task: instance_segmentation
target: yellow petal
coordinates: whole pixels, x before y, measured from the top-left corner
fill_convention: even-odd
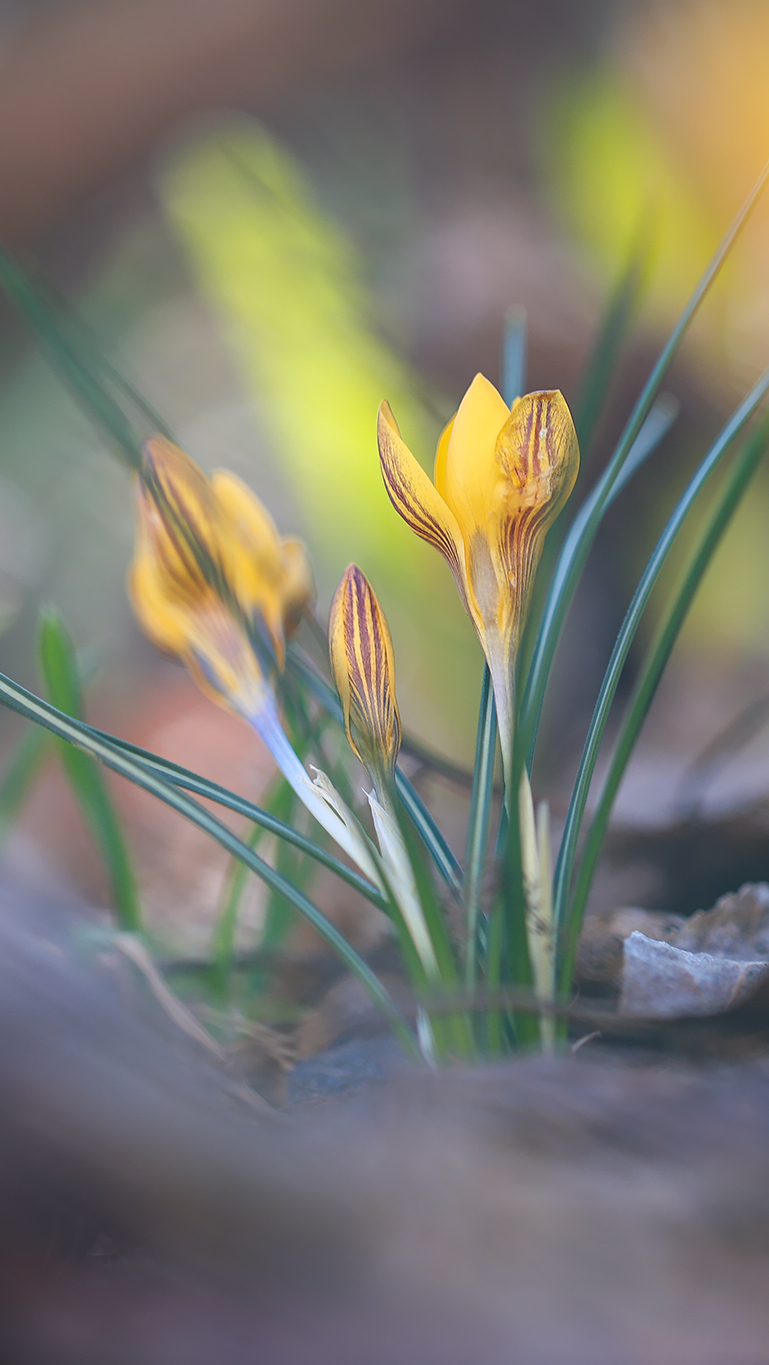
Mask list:
[[[178,657],[186,664],[198,685],[216,703],[241,715],[252,716],[259,709],[265,693],[264,677],[245,631],[212,589],[207,588],[186,598],[175,592],[169,579],[163,573],[149,546],[138,549],[129,576],[129,593],[137,616],[144,630],[159,648]]]
[[[416,534],[439,550],[448,562],[464,597],[466,592],[463,543],[458,523],[445,501],[403,441],[388,403],[383,403],[380,409],[378,425],[378,439],[380,460],[384,482],[391,501],[396,510]]]
[[[443,495],[442,491],[445,486],[445,472],[449,443],[456,418],[452,417],[443,430],[438,442],[434,466],[434,483],[437,490]]]
[[[579,454],[575,430],[567,404],[559,391],[544,391],[526,395],[515,402],[510,416],[497,441],[496,456],[502,477],[497,493],[495,512],[495,537],[489,539],[498,582],[506,585],[512,608],[499,623],[503,634],[520,635],[529,600],[532,583],[542,550],[547,529],[569,496],[578,472]]]
[[[177,655],[183,652],[187,641],[186,612],[180,608],[178,595],[169,594],[168,583],[158,571],[157,559],[146,540],[141,538],[129,573],[128,584],[130,598],[139,621],[146,633],[158,647],[168,653]]]
[[[348,739],[353,749],[372,776],[393,769],[400,746],[400,723],[395,694],[395,669],[391,639],[384,614],[370,585],[360,569],[352,564],[347,570],[334,597],[330,614],[329,633],[331,668],[342,703]]]
[[[455,516],[468,545],[476,531],[487,534],[500,472],[495,456],[497,438],[510,416],[510,411],[495,387],[479,373],[468,389],[457,412],[443,451],[439,450],[436,466],[436,486]]]
[[[315,585],[311,564],[304,544],[299,539],[287,537],[281,543],[283,569],[282,590],[282,606],[284,629],[288,635],[296,628],[304,612],[309,608],[315,597]]]
[[[145,443],[140,474],[140,501],[148,531],[162,549],[169,572],[215,583],[220,576],[217,504],[210,483],[204,473],[182,449],[164,438],[155,437]]]
[[[200,606],[188,619],[188,640],[182,657],[198,686],[217,704],[248,719],[253,719],[259,712],[269,691],[265,679],[247,635],[230,613],[223,608],[221,601],[212,594],[208,602]]]
[[[228,524],[237,530],[240,543],[247,546],[251,556],[252,572],[261,573],[277,581],[280,575],[281,543],[274,521],[268,511],[247,485],[229,470],[217,470],[212,473],[211,484],[215,496]]]
[[[504,493],[511,513],[519,509],[538,509],[551,520],[563,506],[573,487],[579,467],[579,452],[576,433],[568,406],[559,391],[540,391],[517,399],[496,443],[496,461],[505,481]]]
[[[268,512],[252,492],[237,476],[226,470],[217,470],[212,476],[211,483],[219,513],[219,554],[226,584],[247,618],[257,614],[265,624],[276,655],[282,659],[283,643],[282,595],[283,575],[281,543],[274,522]]]

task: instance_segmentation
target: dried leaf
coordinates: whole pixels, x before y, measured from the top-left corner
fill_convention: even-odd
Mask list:
[[[619,1008],[621,1014],[665,1019],[716,1014],[733,1008],[749,999],[769,977],[769,962],[739,960],[702,952],[692,953],[665,942],[650,939],[636,930],[625,940],[623,985]]]

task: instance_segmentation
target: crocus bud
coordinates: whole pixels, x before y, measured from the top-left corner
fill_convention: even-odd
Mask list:
[[[347,734],[350,744],[378,788],[389,785],[400,746],[400,723],[395,693],[394,660],[391,640],[386,620],[376,597],[364,574],[357,566],[351,564],[346,571],[333,600],[329,625],[330,658],[332,671],[342,704]]]

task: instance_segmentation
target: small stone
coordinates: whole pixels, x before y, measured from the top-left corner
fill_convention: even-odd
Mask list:
[[[769,962],[730,958],[703,952],[690,952],[670,944],[652,939],[635,930],[624,943],[623,985],[619,1006],[620,1014],[669,1019],[680,1017],[713,1015],[734,1008],[750,998],[769,977]]]

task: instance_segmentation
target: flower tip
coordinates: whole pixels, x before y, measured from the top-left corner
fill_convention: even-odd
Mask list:
[[[391,432],[400,437],[400,430],[388,400],[383,400],[380,405],[377,425],[380,438],[387,437]]]
[[[508,413],[509,409],[496,386],[481,372],[477,372],[467,389],[463,398],[461,406],[466,404],[472,408],[479,404],[485,407],[490,407],[497,416],[500,411],[500,403]]]
[[[371,586],[360,568],[350,563],[333,598],[329,623],[329,642],[331,669],[342,704],[347,735],[352,748],[374,779],[385,770],[392,770],[400,747],[400,724],[394,688],[394,660],[391,641],[385,617]]]
[[[185,475],[189,476],[190,471],[194,471],[194,475],[205,480],[205,476],[193,460],[184,450],[169,439],[160,435],[153,435],[144,441],[142,449],[142,460],[139,472],[141,478],[149,473],[162,471],[168,474]]]

